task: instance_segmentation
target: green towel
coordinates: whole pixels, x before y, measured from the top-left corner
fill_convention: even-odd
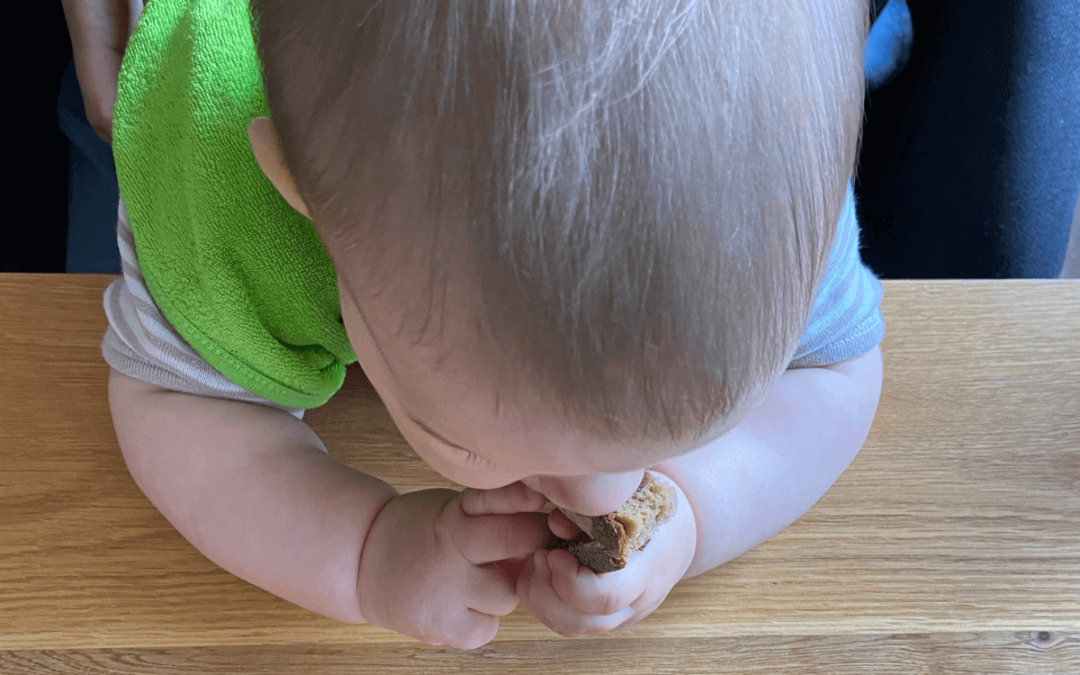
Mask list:
[[[247,128],[253,117],[270,116],[245,0],[156,0],[148,2],[123,58],[114,122],[114,153],[119,184],[136,243],[140,270],[156,306],[173,327],[204,359],[233,382],[273,402],[289,407],[310,408],[324,404],[342,385],[347,365],[357,360],[341,321],[335,269],[310,221],[290,207],[261,172],[248,142]]]

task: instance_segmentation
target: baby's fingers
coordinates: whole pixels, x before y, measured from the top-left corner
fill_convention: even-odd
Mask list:
[[[627,607],[615,613],[606,615],[595,615],[583,612],[567,604],[555,590],[552,584],[552,571],[549,561],[551,552],[541,551],[534,555],[527,566],[526,570],[518,580],[518,593],[526,607],[545,625],[558,634],[569,637],[575,637],[585,634],[596,634],[606,632],[633,621],[636,613],[634,607]]]
[[[549,528],[554,534],[562,539],[569,540],[574,538],[582,530],[575,524],[564,514],[559,510],[555,508],[548,516],[548,524]]]
[[[499,628],[499,618],[472,610],[467,610],[467,616],[456,621],[451,625],[446,627],[447,635],[435,638],[421,639],[426,643],[433,646],[447,645],[456,649],[469,650],[477,649],[491,641],[497,633]]]
[[[588,614],[605,616],[615,614],[629,607],[643,592],[643,584],[638,583],[637,575],[629,569],[598,575],[578,562],[568,551],[556,550],[548,553],[547,558],[550,569],[552,587],[560,598],[571,607]]]
[[[469,516],[481,515],[508,514],[528,512],[540,512],[546,504],[547,500],[541,493],[535,491],[519,481],[503,487],[490,490],[467,489],[463,493],[461,500],[462,509]]]
[[[507,515],[462,516],[454,520],[451,526],[451,537],[457,549],[464,558],[474,565],[478,565],[516,558],[522,558],[553,544],[554,536],[547,530],[544,513],[515,513]]]
[[[519,603],[514,580],[504,571],[497,567],[477,567],[469,577],[467,584],[469,588],[469,608],[478,613],[497,617],[504,616],[512,612]]]

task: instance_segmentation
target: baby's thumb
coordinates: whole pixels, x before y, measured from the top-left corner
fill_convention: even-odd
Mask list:
[[[540,493],[528,487],[519,481],[503,487],[490,490],[481,490],[469,489],[465,490],[461,499],[461,505],[464,513],[471,516],[480,515],[510,514],[528,512],[541,512],[548,500]]]

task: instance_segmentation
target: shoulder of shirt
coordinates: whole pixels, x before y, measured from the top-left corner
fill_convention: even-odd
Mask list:
[[[256,395],[231,381],[214,368],[193,349],[168,322],[156,306],[140,273],[134,237],[121,199],[118,211],[117,238],[121,257],[122,275],[107,287],[102,298],[109,326],[101,344],[104,359],[115,369],[139,380],[175,391],[210,397],[254,403],[284,410],[299,418],[303,417],[303,409],[283,406]]]
[[[853,187],[849,183],[846,203],[839,220],[832,250],[829,255],[827,272],[818,289],[803,338],[790,364],[790,368],[823,366],[842,361],[869,351],[881,341],[884,335],[884,319],[879,309],[883,290],[878,279],[862,262],[859,253],[859,231]]]

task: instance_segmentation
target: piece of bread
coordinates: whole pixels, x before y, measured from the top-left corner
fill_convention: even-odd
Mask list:
[[[628,501],[616,511],[604,516],[589,517],[564,509],[558,509],[582,530],[581,534],[571,540],[561,542],[555,547],[568,550],[582,564],[599,573],[622,569],[633,552],[642,549],[648,544],[655,529],[672,517],[676,508],[676,497],[674,488],[656,479],[653,473],[646,469],[642,482]]]

